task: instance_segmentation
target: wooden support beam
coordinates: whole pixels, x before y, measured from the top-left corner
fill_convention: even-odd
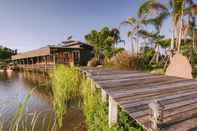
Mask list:
[[[149,104],[150,112],[151,128],[151,130],[156,131],[160,131],[160,125],[162,124],[163,120],[163,114],[164,106],[163,106],[156,100],[153,101]]]
[[[45,64],[45,68],[44,70],[46,73],[47,69],[47,56],[44,56]]]
[[[107,102],[107,94],[104,89],[101,88],[101,92],[102,100],[103,102]]]
[[[53,55],[53,63],[56,64],[56,57],[57,56]]]
[[[108,123],[110,128],[115,124],[117,123],[118,117],[118,105],[109,95],[109,104],[108,119]]]

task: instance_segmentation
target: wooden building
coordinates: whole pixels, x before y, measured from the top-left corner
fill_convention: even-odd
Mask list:
[[[86,65],[88,61],[92,58],[93,54],[93,47],[85,43],[78,41],[74,41],[70,40],[72,41],[65,41],[60,44],[56,45],[49,45],[45,47],[39,49],[26,52],[17,54],[17,55],[12,56],[12,60],[18,67],[27,68],[39,68],[37,69],[44,68],[53,68],[56,64],[75,65],[82,65],[82,66]]]

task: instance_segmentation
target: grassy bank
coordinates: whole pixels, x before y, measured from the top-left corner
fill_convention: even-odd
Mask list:
[[[88,131],[132,131],[143,131],[144,129],[134,122],[135,121],[131,118],[124,112],[120,110],[119,112],[119,116],[118,123],[111,128],[108,128],[108,104],[101,101],[101,93],[99,89],[92,91],[92,89],[90,81],[84,78],[83,78],[78,69],[74,67],[70,68],[70,67],[59,66],[56,70],[52,76],[52,81],[53,85],[52,87],[54,98],[53,104],[54,106],[54,112],[55,110],[58,126],[61,127],[62,125],[62,118],[65,113],[66,115],[66,112],[65,107],[69,107],[70,103],[74,103],[80,107],[83,111],[85,117],[87,128]]]

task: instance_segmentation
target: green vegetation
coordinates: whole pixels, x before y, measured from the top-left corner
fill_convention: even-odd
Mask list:
[[[37,130],[37,127],[39,127],[40,131],[43,131],[47,129],[47,131],[54,131],[55,127],[55,123],[52,121],[54,121],[52,115],[51,115],[46,112],[36,112],[28,113],[26,112],[28,103],[31,96],[34,90],[34,89],[30,91],[28,95],[23,98],[23,101],[18,104],[17,109],[13,117],[13,119],[6,121],[4,119],[0,120],[0,131],[6,130],[13,131],[32,131]],[[43,117],[44,118],[40,117],[45,114],[47,114],[47,119]],[[0,118],[2,117],[1,115]]]
[[[103,104],[100,99],[101,97],[98,91],[96,92],[94,92],[90,89],[92,89],[90,81],[86,80],[83,80],[81,86],[83,90],[83,101],[84,99],[83,111],[86,119],[87,129],[89,131],[99,131],[101,130],[106,131],[110,130],[108,128],[108,120],[107,115],[108,117],[107,110],[107,106],[104,102]]]
[[[15,50],[9,49],[10,48],[0,46],[0,61],[5,60],[9,60],[14,53],[15,55],[16,51]]]
[[[1,69],[5,68],[8,63],[10,60],[12,55],[16,53],[16,50],[13,50],[6,47],[0,46],[0,69]]]
[[[28,103],[29,99],[31,95],[31,93],[29,94],[24,98],[23,102],[19,104],[17,111],[13,120],[12,125],[10,130],[13,131],[18,131],[19,129],[19,125],[22,120],[24,117],[25,110]]]
[[[73,67],[74,68],[67,68],[63,65],[59,65],[52,75],[52,84],[53,102],[53,106],[56,116],[57,122],[59,127],[62,127],[62,123],[63,117],[66,112],[65,108],[66,109],[72,104],[80,104],[81,97],[80,86],[81,78],[79,70]]]
[[[84,80],[82,81],[83,97],[84,102],[83,109],[86,120],[87,128],[88,131],[144,131],[144,129],[137,124],[136,123],[133,119],[128,116],[125,112],[120,110],[118,116],[118,123],[111,128],[108,127],[108,107],[107,103],[102,102],[101,97],[101,92],[98,90],[92,91],[92,89],[91,84],[89,80]]]
[[[85,37],[86,41],[94,47],[95,52],[95,56],[97,60],[98,64],[102,64],[104,60],[104,59],[108,59],[110,58],[116,53],[120,51],[122,51],[122,49],[116,48],[114,47],[118,44],[117,43],[121,41],[120,36],[119,30],[115,28],[114,29],[110,29],[107,27],[105,27],[101,29],[101,31],[92,30],[89,34],[85,35]]]
[[[65,67],[62,65],[55,70],[52,78],[53,88],[52,90],[54,99],[53,100],[54,105],[54,109],[56,116],[57,124],[58,124],[60,128],[62,125],[62,121],[63,117],[66,112],[66,107],[72,103],[78,103],[82,109],[86,120],[87,130],[92,131],[101,131],[99,130],[108,131],[112,131],[116,130],[125,131],[135,130],[142,131],[143,129],[138,125],[130,118],[125,114],[121,111],[119,114],[119,123],[110,129],[108,127],[108,107],[107,103],[103,103],[101,100],[101,95],[100,91],[96,89],[94,93],[93,89],[92,89],[90,81],[83,78],[77,68],[73,67]]]

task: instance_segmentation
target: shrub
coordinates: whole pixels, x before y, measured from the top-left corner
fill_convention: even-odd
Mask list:
[[[135,70],[137,69],[137,65],[138,57],[135,55],[129,54],[129,53],[125,51],[120,53],[119,53],[115,56],[111,58],[111,60],[107,63],[104,64],[109,67],[109,66],[114,68],[121,69],[130,69]]]
[[[96,57],[92,58],[88,63],[88,67],[96,67],[98,65],[98,61],[97,61]]]

